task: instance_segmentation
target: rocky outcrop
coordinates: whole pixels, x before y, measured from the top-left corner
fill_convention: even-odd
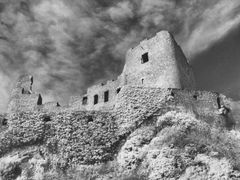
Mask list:
[[[116,179],[129,180],[135,179],[139,180],[178,179],[239,179],[240,157],[240,132],[234,128],[237,122],[231,115],[231,100],[222,95],[204,91],[197,91],[170,89],[150,88],[127,86],[120,91],[115,109],[110,112],[85,112],[66,110],[53,112],[45,111],[19,112],[8,115],[8,122],[6,128],[1,128],[0,141],[0,176],[3,180],[16,179],[35,179],[39,180],[52,179],[75,179],[83,180],[92,179],[105,180]],[[222,114],[220,109],[225,106],[229,112]]]

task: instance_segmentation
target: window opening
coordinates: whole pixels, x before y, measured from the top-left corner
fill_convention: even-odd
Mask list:
[[[108,102],[109,100],[109,91],[105,91],[104,94],[104,102]]]
[[[98,104],[98,95],[94,95],[94,105],[97,104]]]
[[[33,76],[31,76],[30,81],[31,81],[31,85],[33,85]]]
[[[221,108],[221,104],[220,97],[217,97],[217,101],[218,109],[220,109]]]
[[[82,105],[86,105],[88,100],[88,98],[87,97],[83,97],[82,101]]]
[[[121,90],[121,88],[117,88],[116,93],[118,94]]]
[[[193,95],[193,97],[196,101],[198,98],[198,97],[195,93],[195,95]]]
[[[149,61],[148,53],[145,53],[142,55],[141,62],[143,64]]]
[[[39,94],[38,98],[37,105],[42,105],[42,98],[40,94]]]

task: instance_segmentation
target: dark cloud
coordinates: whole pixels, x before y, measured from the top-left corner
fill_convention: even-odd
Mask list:
[[[45,99],[49,100],[54,99],[66,101],[70,94],[80,94],[84,92],[88,86],[98,81],[115,77],[121,72],[124,62],[125,53],[127,49],[135,45],[144,38],[150,37],[160,30],[165,29],[172,32],[183,49],[192,62],[196,64],[195,68],[198,75],[199,86],[206,87],[201,79],[199,71],[207,62],[210,56],[213,60],[216,56],[210,54],[204,56],[212,46],[222,42],[233,29],[237,28],[240,21],[239,12],[240,1],[235,0],[231,1],[227,0],[214,0],[210,1],[198,0],[114,0],[103,0],[99,1],[93,0],[86,1],[82,0],[70,0],[66,1],[60,0],[0,0],[0,17],[1,21],[0,28],[0,77],[1,83],[0,90],[2,98],[2,103],[0,108],[5,109],[8,97],[8,93],[12,86],[14,81],[19,74],[24,73],[30,73],[34,75],[37,80],[35,86],[45,94]],[[234,56],[232,61],[238,56]],[[210,62],[213,64],[219,62]]]
[[[239,29],[235,29],[227,36],[219,42],[213,45],[206,50],[199,54],[193,57],[193,65],[198,87],[202,89],[212,90],[216,91],[221,92],[235,99],[240,99],[240,70],[239,72],[240,63],[239,56],[240,58],[240,53],[239,49],[240,45],[240,33]]]

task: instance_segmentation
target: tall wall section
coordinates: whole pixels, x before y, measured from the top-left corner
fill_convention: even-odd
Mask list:
[[[14,89],[12,91],[9,102],[7,112],[10,113],[18,111],[31,111],[37,108],[37,106],[42,104],[42,99],[41,95],[32,91],[33,79],[34,78],[30,75],[24,75],[19,78]]]
[[[62,106],[57,102],[49,102],[43,103],[43,100],[42,95],[33,91],[33,76],[29,75],[22,75],[24,76],[20,76],[16,84],[11,93],[10,99],[8,105],[7,113],[10,114],[18,112],[40,111],[45,112],[55,112],[64,110],[68,108],[69,107]]]
[[[156,121],[158,117],[163,115],[168,112],[172,111],[191,114],[197,118],[207,122],[208,123],[216,126],[227,127],[232,127],[235,123],[230,110],[228,114],[222,115],[219,110],[222,105],[227,107],[227,108],[231,109],[230,105],[226,103],[226,97],[217,93],[210,92],[206,91],[184,90],[176,89],[154,88],[134,86],[124,86],[118,96],[118,100],[117,101],[113,112],[115,115],[119,129],[119,133],[123,134],[138,126],[140,126],[142,122],[148,119],[152,122]]]
[[[144,40],[137,47],[130,49],[127,53],[125,66],[122,75],[125,79],[126,84],[145,86],[151,87],[170,88],[187,88],[191,89],[195,86],[194,80],[193,73],[181,49],[177,44],[173,37],[169,32],[165,31],[161,31],[154,37],[148,40]]]
[[[111,80],[101,84],[95,85],[89,88],[88,87],[87,94],[86,94],[82,96],[78,96],[72,97],[69,104],[70,104],[70,109],[77,110],[85,110],[89,111],[94,110],[100,111],[98,110],[105,111],[112,110],[114,107],[118,93],[120,92],[123,85],[121,77],[120,77],[116,80]]]

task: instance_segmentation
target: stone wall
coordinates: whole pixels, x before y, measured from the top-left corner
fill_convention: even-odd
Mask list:
[[[8,110],[8,114],[9,113],[20,111],[32,111],[38,108],[38,103],[40,96],[40,94],[35,93],[33,94],[24,94],[17,96],[9,102]]]
[[[42,98],[40,94],[35,92],[34,93],[32,88],[33,82],[33,77],[29,75],[23,75],[25,76],[20,76],[17,82],[15,87],[12,91],[11,93],[7,111],[9,115],[10,114],[19,111],[34,111],[32,110],[39,108],[36,106],[41,105],[42,105]]]
[[[219,94],[205,91],[184,90],[174,89],[151,88],[143,87],[129,86],[125,86],[122,90],[118,97],[114,110],[115,115],[118,120],[117,122],[119,127],[119,133],[124,134],[141,125],[144,120],[149,119],[153,122],[156,120],[155,117],[160,116],[168,112],[173,110],[179,112],[185,112],[205,121],[210,124],[218,126],[226,126],[226,123],[233,125],[233,121],[230,116],[223,116],[219,114],[219,106],[224,105],[222,99],[225,96],[219,96]]]
[[[49,153],[58,157],[57,162],[60,166],[65,167],[69,165],[73,165],[74,163],[81,164],[93,164],[112,160],[113,154],[117,151],[115,144],[119,139],[115,134],[117,128],[114,117],[110,113],[96,112],[77,112],[65,111],[48,113],[40,111],[33,111],[31,112],[19,112],[12,114],[9,119],[9,124],[10,128],[0,134],[0,157],[7,153],[11,152],[12,149],[21,147],[32,146],[32,145],[43,146],[46,151],[41,153]]]
[[[83,97],[85,96],[71,96],[69,102],[69,109],[76,111],[81,110],[86,110],[86,108],[82,105]]]
[[[86,111],[72,111],[68,109],[61,111],[48,112],[38,111],[23,112],[19,111],[10,115],[8,120],[9,124],[9,128],[0,135],[0,157],[8,153],[13,149],[21,147],[21,148],[34,145],[41,146],[46,150],[41,153],[49,153],[57,156],[57,163],[61,163],[63,167],[75,164],[93,164],[113,160],[115,154],[121,145],[132,132],[139,128],[150,126],[156,123],[157,119],[169,112],[183,113],[185,112],[190,116],[194,116],[200,121],[204,121],[211,126],[226,127],[226,123],[229,119],[225,116],[218,114],[218,110],[222,103],[227,101],[224,96],[215,93],[204,91],[197,91],[157,88],[153,88],[130,86],[124,86],[117,96],[116,105],[112,112]]]
[[[26,94],[30,94],[32,92],[33,80],[33,76],[29,75],[24,75],[20,76],[16,85],[16,90],[17,88],[18,93]]]
[[[146,86],[154,87],[167,88],[187,88],[192,89],[194,86],[194,79],[192,71],[188,64],[186,59],[180,48],[175,41],[171,34],[165,31],[162,31],[154,37],[150,39],[142,41],[137,47],[131,49],[127,52],[125,65],[122,76],[126,77],[125,78],[126,84]],[[145,56],[147,62],[143,62]]]
[[[41,94],[34,92],[32,87],[33,85],[33,77],[30,75],[23,75],[25,76],[20,76],[16,84],[15,88],[13,88],[9,102],[8,107],[8,111],[7,109],[8,114],[19,112],[25,112],[37,110],[53,112],[56,111],[63,109],[58,102],[51,102],[43,103],[43,99],[41,95]]]
[[[46,102],[48,103],[44,103],[40,109],[43,111],[47,111],[52,112],[57,111],[62,109],[60,108],[62,108],[58,102]]]
[[[118,94],[122,87],[122,83],[120,78],[116,79],[118,80],[111,80],[101,84],[95,85],[87,89],[87,94],[82,96],[78,96],[72,97],[69,104],[70,104],[70,109],[77,110],[88,110],[88,111],[92,110],[96,110],[107,111],[112,110],[114,106],[116,101],[115,101]]]

